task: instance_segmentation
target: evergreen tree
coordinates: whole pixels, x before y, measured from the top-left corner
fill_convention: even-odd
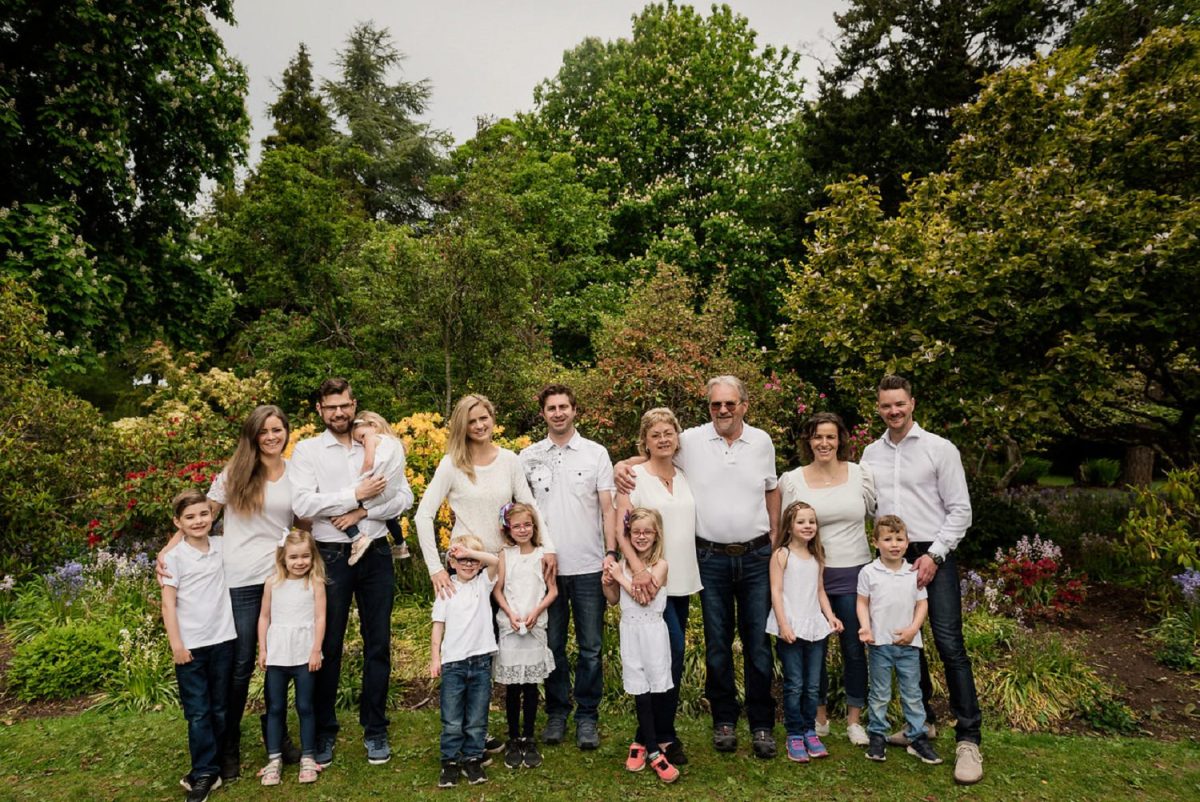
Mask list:
[[[264,139],[263,144],[264,149],[271,149],[287,145],[294,145],[308,149],[314,149],[331,144],[334,140],[334,130],[333,121],[323,99],[315,90],[310,57],[306,46],[302,43],[282,75],[282,85],[277,87],[279,93],[269,112],[274,124],[275,133]]]

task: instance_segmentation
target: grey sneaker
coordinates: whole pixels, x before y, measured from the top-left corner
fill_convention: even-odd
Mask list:
[[[908,746],[910,742],[903,727],[901,729],[887,736],[887,743],[891,745],[904,747]],[[936,739],[937,735],[937,729],[935,724],[931,722],[927,722],[926,727],[926,737],[930,740]]]
[[[755,756],[762,759],[770,759],[775,757],[777,753],[777,747],[770,730],[762,729],[758,729],[753,732],[752,748]]]
[[[736,732],[732,724],[719,724],[714,727],[713,738],[712,738],[714,749],[719,752],[732,752],[736,751],[738,742]]]
[[[982,760],[978,745],[967,741],[959,741],[956,745],[956,754],[954,774],[954,778],[957,783],[965,785],[975,784],[981,780],[983,775]]]
[[[390,745],[386,734],[366,738],[364,742],[366,749],[368,763],[372,765],[380,765],[388,762],[391,757]]]
[[[313,756],[315,761],[323,768],[331,764],[334,759],[335,736],[329,735],[318,737],[317,747]]]
[[[941,764],[943,760],[933,749],[927,738],[923,734],[914,739],[907,747],[907,752],[917,757],[926,764],[935,765]]]
[[[582,750],[590,750],[598,748],[600,744],[597,723],[591,720],[577,721],[576,724],[576,740],[578,748]]]
[[[542,742],[546,744],[556,745],[561,743],[565,740],[566,734],[566,723],[565,719],[557,717],[552,717],[548,719],[542,734]]]

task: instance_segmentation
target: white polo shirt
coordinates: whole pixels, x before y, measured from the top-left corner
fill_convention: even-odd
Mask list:
[[[209,552],[201,552],[184,540],[164,555],[165,567],[170,576],[163,580],[163,584],[176,588],[176,610],[181,639],[185,648],[194,649],[222,643],[236,638],[231,602],[226,586],[223,559],[223,537],[209,537]]]
[[[445,623],[444,637],[441,646],[441,661],[442,665],[479,655],[496,653],[497,645],[492,621],[491,594],[497,580],[489,576],[485,566],[470,582],[462,583],[457,573],[451,577],[455,593],[449,598],[438,597],[433,604],[432,621]]]
[[[929,552],[944,557],[956,548],[972,521],[972,511],[966,479],[958,449],[948,440],[925,430],[915,423],[900,443],[893,443],[887,433],[867,446],[861,458],[862,464],[869,467],[874,476],[877,501],[876,515],[898,515],[906,524],[909,540],[916,542],[931,542]]]
[[[727,443],[711,422],[685,431],[680,435],[680,447],[673,461],[684,473],[695,497],[697,518],[696,535],[711,542],[726,544],[747,542],[769,532],[770,526],[764,494],[777,486],[774,446],[769,434],[745,423],[741,435],[731,444]]]
[[[916,603],[928,597],[926,589],[917,587],[917,573],[907,561],[903,561],[901,568],[896,571],[889,570],[878,558],[862,568],[859,574],[857,595],[869,597],[870,625],[875,645],[887,645],[893,643],[893,631],[909,628],[913,621]],[[923,645],[919,630],[910,645],[919,648]]]
[[[603,565],[605,546],[602,511],[597,493],[615,491],[612,464],[607,450],[599,444],[584,438],[576,431],[564,446],[558,446],[548,437],[522,450],[520,456],[522,467],[542,517],[549,529],[553,531],[560,575],[576,575],[601,572]]]

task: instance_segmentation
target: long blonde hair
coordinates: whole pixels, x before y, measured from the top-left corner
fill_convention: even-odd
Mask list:
[[[468,437],[468,423],[471,410],[476,406],[482,405],[495,422],[495,407],[485,396],[477,394],[468,394],[459,399],[450,417],[447,444],[447,455],[451,458],[452,464],[465,474],[473,484],[475,480],[475,470],[470,455]]]
[[[634,523],[641,520],[651,520],[655,525],[656,537],[647,554],[642,560],[645,566],[652,566],[664,557],[663,521],[660,513],[654,509],[642,507],[638,507],[631,510],[628,514],[625,521],[625,533],[627,538],[631,537],[631,531]],[[630,543],[632,548],[632,539]]]
[[[386,419],[381,415],[372,411],[363,411],[358,414],[354,421],[353,426],[363,425],[364,424],[373,426],[380,434],[399,439]]]
[[[311,586],[310,580],[323,584],[327,584],[327,577],[324,563],[315,541],[310,532],[294,528],[288,532],[276,549],[276,572],[272,581],[272,585],[277,585],[287,580],[289,576],[285,562],[286,550],[289,545],[305,545],[309,548],[312,560],[310,571],[305,577],[306,586]]]
[[[262,405],[255,408],[243,423],[235,451],[224,469],[228,506],[238,513],[253,515],[259,513],[263,506],[267,478],[258,443],[258,434],[271,417],[278,418],[283,425],[285,442],[290,434],[290,425],[287,415],[276,405]]]

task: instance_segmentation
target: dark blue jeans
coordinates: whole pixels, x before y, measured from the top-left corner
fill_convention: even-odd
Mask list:
[[[969,741],[979,745],[981,739],[981,714],[970,659],[966,652],[963,637],[961,591],[955,556],[951,551],[926,589],[928,594],[928,617],[935,644],[944,667],[951,711],[956,718],[956,741]],[[920,652],[921,686],[927,721],[934,722],[933,712],[929,702],[932,692],[928,666],[923,648]],[[910,543],[906,557],[911,563],[928,551],[929,543]]]
[[[834,614],[843,623],[844,629],[838,636],[843,662],[843,683],[847,707],[864,708],[867,694],[867,665],[865,644],[858,639],[859,622],[857,616],[857,594],[837,594],[828,596]],[[820,686],[818,705],[827,705],[829,684],[827,667],[823,661],[821,668]]]
[[[345,632],[352,600],[357,604],[363,645],[364,664],[359,719],[366,738],[386,736],[389,722],[385,711],[390,673],[390,621],[394,598],[394,570],[390,548],[385,537],[372,542],[355,566],[348,566],[349,544],[317,544],[325,565],[329,583],[326,588],[326,630],[322,645],[323,665],[316,675],[314,702],[318,738],[334,738],[339,728],[336,712],[336,698],[342,663]]]
[[[783,707],[785,728],[787,736],[802,736],[815,731],[815,718],[819,695],[820,679],[825,660],[827,640],[811,641],[799,639],[789,644],[782,638],[777,638],[776,647],[783,673]]]
[[[920,666],[923,662],[923,649],[917,647],[887,644],[870,647],[870,698],[868,732],[875,735],[885,736],[891,731],[887,713],[891,698],[893,671],[898,685],[905,721],[905,734],[912,740],[927,733],[919,683]]]
[[[742,556],[729,556],[698,548],[698,562],[703,589],[700,593],[705,637],[706,672],[705,695],[710,703],[714,725],[736,724],[741,710],[736,690],[733,657],[733,642],[735,627],[742,644],[744,671],[746,714],[751,730],[774,728],[775,702],[772,695],[773,657],[765,625],[770,606],[769,565],[771,546],[767,544]]]
[[[468,760],[483,757],[488,721],[488,708],[491,692],[492,655],[488,653],[441,665],[441,677],[440,704],[442,727],[440,746],[442,760]]]
[[[316,723],[313,707],[313,697],[316,673],[309,670],[307,663],[295,666],[267,666],[264,687],[266,706],[266,746],[268,757],[281,754],[286,731],[288,684],[294,680],[295,686],[295,703],[300,725],[301,751],[303,755],[310,756],[314,753],[316,744]]]
[[[671,664],[673,687],[667,691],[650,695],[653,709],[657,739],[659,743],[666,744],[678,740],[675,724],[679,700],[684,658],[686,631],[689,613],[690,596],[669,596],[665,607],[663,617],[667,627],[670,642]]]
[[[188,741],[191,764],[190,776],[195,779],[219,773],[218,752],[225,731],[227,698],[235,641],[231,640],[218,644],[191,649],[192,662],[174,665],[181,704],[188,726]]]
[[[601,572],[557,577],[558,596],[548,610],[548,643],[555,660],[555,668],[545,681],[547,718],[568,718],[572,710],[570,695],[570,669],[567,657],[568,620],[573,615],[578,654],[574,675],[575,721],[586,720],[596,721],[603,688],[601,645],[606,601],[602,593]]]
[[[240,750],[241,725],[247,699],[250,682],[257,664],[257,627],[264,587],[260,584],[229,589],[236,633],[232,666],[227,699],[226,724],[223,751],[229,755],[238,755]]]

